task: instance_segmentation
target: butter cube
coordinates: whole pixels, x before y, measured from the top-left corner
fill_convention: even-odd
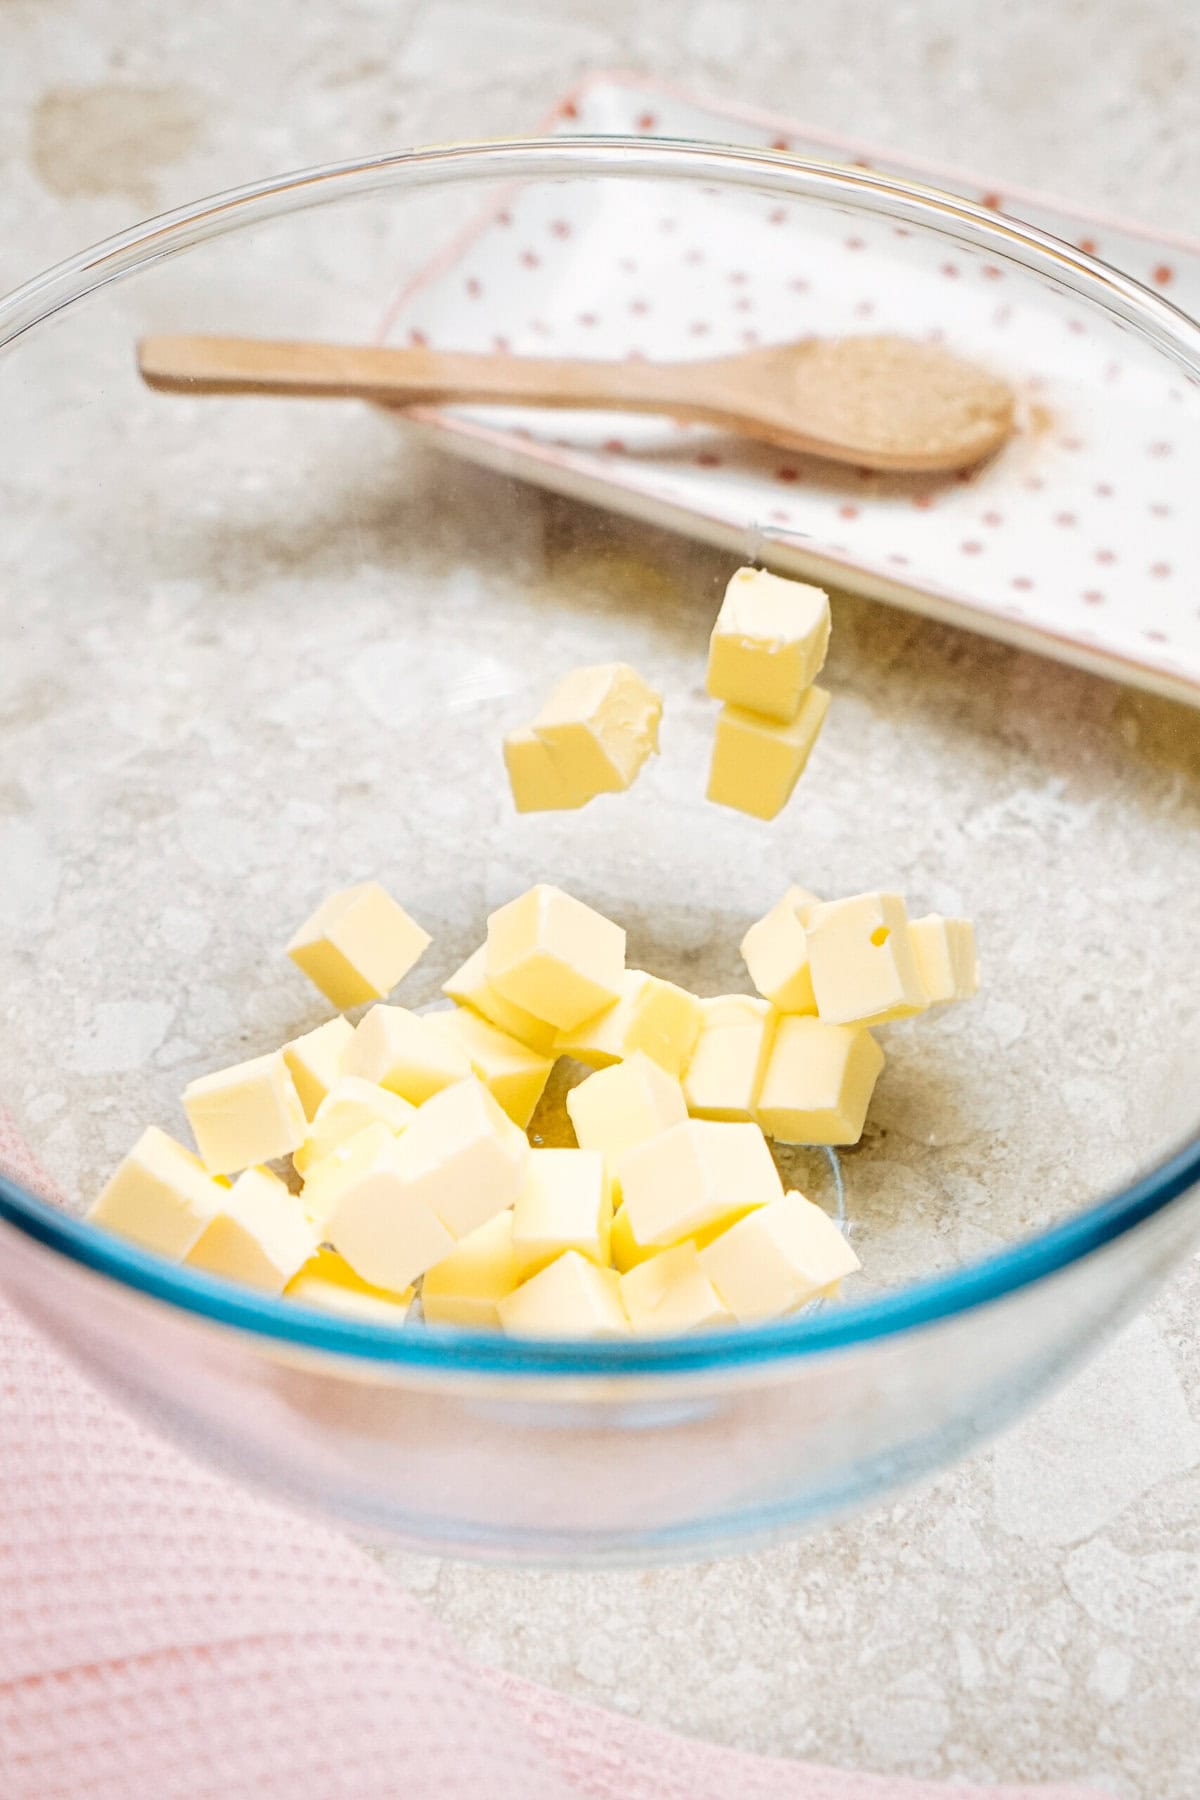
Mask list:
[[[303,1199],[321,1234],[364,1283],[398,1293],[454,1248],[454,1238],[432,1207],[426,1194],[401,1166],[400,1151],[406,1139],[394,1136],[384,1125],[370,1125],[321,1162],[313,1180],[306,1184]]]
[[[862,1134],[868,1108],[885,1056],[870,1032],[860,1027],[836,1025],[808,1016],[786,1015],[779,1019],[756,1110],[757,1121],[767,1136],[784,1142],[843,1146],[857,1143]]]
[[[812,908],[820,903],[815,894],[793,885],[767,914],[750,927],[742,941],[740,949],[756,990],[780,1012],[815,1013],[816,1005],[812,985],[805,919]]]
[[[346,1058],[347,1072],[383,1086],[417,1106],[471,1074],[470,1060],[463,1046],[436,1028],[430,1016],[423,1016],[397,1006],[376,1005],[361,1019]]]
[[[322,903],[288,943],[287,954],[336,1007],[343,1009],[386,996],[419,959],[432,939],[376,881],[369,881],[335,893]]]
[[[205,1167],[212,1174],[231,1173],[290,1154],[305,1137],[307,1122],[304,1109],[281,1050],[195,1079],[184,1089],[183,1104]]]
[[[639,970],[625,970],[621,998],[573,1030],[557,1033],[555,1051],[601,1069],[640,1051],[673,1076],[678,1076],[690,1057],[700,1030],[701,1010],[699,999],[683,988]]]
[[[597,912],[551,884],[539,884],[492,914],[488,921],[486,976],[505,998],[560,1030],[569,1030],[621,996],[626,932]]]
[[[357,1076],[345,1076],[336,1083],[321,1103],[304,1139],[293,1154],[293,1166],[302,1177],[308,1177],[320,1161],[369,1124],[382,1123],[396,1135],[405,1129],[417,1111],[412,1104],[391,1091]]]
[[[322,1101],[344,1072],[346,1054],[354,1036],[354,1027],[346,1018],[339,1016],[282,1046],[283,1056],[299,1095],[307,1118],[311,1121]]]
[[[677,1333],[732,1324],[733,1319],[703,1269],[695,1245],[689,1242],[652,1255],[621,1275],[619,1287],[623,1306],[636,1333]]]
[[[594,796],[594,790],[589,787],[571,788],[564,772],[559,769],[550,749],[532,727],[525,727],[507,734],[503,741],[503,754],[515,808],[519,813],[578,809]]]
[[[628,1150],[687,1120],[687,1109],[681,1084],[641,1052],[634,1052],[627,1060],[591,1075],[566,1094],[566,1107],[580,1148],[602,1152],[612,1173]]]
[[[745,1217],[699,1252],[699,1263],[728,1311],[740,1322],[748,1323],[786,1314],[812,1300],[862,1265],[835,1223],[818,1207],[798,1192],[792,1192]]]
[[[831,623],[828,597],[821,589],[745,566],[731,578],[711,636],[707,680],[708,692],[714,697],[779,721],[794,719],[804,691],[812,684],[825,662]]]
[[[498,1302],[497,1310],[503,1330],[512,1335],[607,1338],[628,1335],[629,1322],[621,1302],[618,1275],[611,1269],[601,1268],[575,1251],[568,1251]]]
[[[773,819],[788,801],[805,767],[825,719],[831,697],[827,691],[813,685],[804,692],[794,719],[784,724],[726,703],[718,717],[707,792],[708,799],[764,820]]]
[[[896,893],[871,892],[816,906],[809,912],[806,927],[812,983],[819,1017],[829,1024],[876,1025],[921,1011],[930,1004],[912,943],[904,900]]]
[[[285,1183],[268,1169],[253,1166],[240,1175],[185,1260],[190,1267],[278,1295],[315,1253],[318,1241],[298,1196],[291,1194]]]
[[[762,1131],[756,1124],[688,1120],[624,1153],[617,1167],[629,1229],[638,1247],[664,1248],[691,1238],[782,1195],[782,1183]]]
[[[525,1134],[506,1115],[484,1085],[473,1076],[428,1100],[397,1144],[398,1165],[409,1193],[427,1205],[455,1239],[459,1240],[515,1201],[523,1183],[530,1150]]]
[[[538,1054],[466,1008],[456,1008],[452,1011],[428,1015],[430,1025],[445,1034],[466,1053],[471,1071],[481,1080],[511,1119],[523,1129],[527,1127],[545,1088],[555,1059]]]
[[[513,1248],[513,1211],[504,1210],[460,1239],[452,1252],[426,1272],[422,1284],[422,1311],[429,1324],[453,1324],[478,1330],[499,1327],[498,1302],[514,1291],[522,1277]]]
[[[603,1157],[596,1151],[535,1148],[530,1152],[524,1182],[513,1209],[512,1244],[523,1280],[570,1249],[605,1267],[609,1266],[612,1200]]]
[[[701,1001],[702,1021],[700,1035],[682,1081],[687,1110],[693,1117],[729,1121],[753,1120],[763,1077],[774,1036],[777,1015],[765,999],[740,995],[727,995]]]
[[[979,979],[973,924],[968,920],[931,914],[910,923],[909,935],[922,983],[932,1005],[971,997],[978,991]]]
[[[327,1248],[323,1248],[298,1271],[284,1291],[285,1297],[303,1305],[372,1323],[399,1326],[404,1323],[413,1298],[413,1289],[409,1287],[397,1292],[376,1287],[360,1279],[341,1256]]]
[[[569,793],[591,795],[628,789],[650,754],[657,752],[662,699],[631,666],[621,662],[574,669],[558,683],[533,721],[533,733],[547,749],[557,773]]]
[[[91,1221],[165,1257],[180,1260],[188,1254],[229,1194],[229,1188],[212,1179],[196,1156],[158,1127],[148,1127],[108,1180],[86,1215]]]
[[[487,947],[484,943],[442,987],[442,992],[461,1006],[467,1007],[510,1036],[542,1055],[552,1054],[557,1033],[555,1027],[535,1018],[532,1014],[506,1000],[487,979],[486,970]]]

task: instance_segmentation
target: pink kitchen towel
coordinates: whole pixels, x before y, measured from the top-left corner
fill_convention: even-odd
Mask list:
[[[951,1787],[759,1758],[676,1737],[474,1665],[433,1617],[348,1540],[251,1493],[190,1460],[102,1397],[12,1310],[0,1304],[0,1795],[5,1800],[435,1800],[931,1800],[1090,1800],[1079,1787]],[[34,1182],[38,1176],[0,1116],[0,1168]]]

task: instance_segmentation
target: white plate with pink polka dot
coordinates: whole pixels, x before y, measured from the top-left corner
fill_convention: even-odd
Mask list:
[[[493,408],[423,409],[405,421],[478,462],[711,540],[783,571],[854,589],[1200,704],[1200,511],[1192,491],[1200,465],[1200,393],[1098,308],[971,247],[916,238],[882,218],[777,204],[763,195],[670,185],[565,183],[512,189],[390,307],[380,335],[388,341],[533,354],[670,358],[852,330],[920,332],[1004,373],[1020,394],[1023,428],[997,458],[967,479],[893,478],[837,468],[666,420]],[[1200,312],[1200,244],[1078,214],[1054,202],[980,184],[775,120],[700,100],[629,74],[593,76],[554,109],[554,129],[573,133],[648,134],[757,145],[858,163],[969,195],[1091,251],[1195,313]]]

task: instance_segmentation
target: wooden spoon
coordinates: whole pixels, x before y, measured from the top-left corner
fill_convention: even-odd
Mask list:
[[[996,450],[1013,430],[1014,400],[1005,382],[941,349],[892,335],[813,339],[703,360],[666,362],[575,360],[200,336],[159,336],[142,340],[138,367],[148,386],[183,393],[355,398],[389,406],[475,402],[652,413],[701,422],[841,463],[897,472],[952,471],[975,464]]]

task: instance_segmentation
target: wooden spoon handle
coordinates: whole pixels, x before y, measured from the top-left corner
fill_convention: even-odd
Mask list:
[[[669,411],[679,416],[713,417],[712,404],[688,399],[689,365],[529,358],[500,354],[483,354],[190,335],[149,337],[138,345],[140,375],[152,389],[189,394],[235,394],[354,398],[391,405],[458,402],[496,402],[547,407],[601,407],[638,412]]]

